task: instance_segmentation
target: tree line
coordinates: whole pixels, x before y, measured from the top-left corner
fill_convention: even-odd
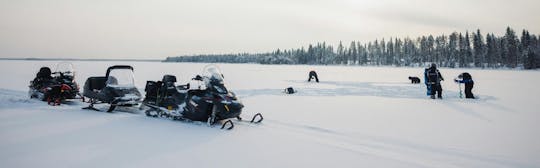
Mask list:
[[[278,49],[272,52],[251,54],[252,53],[228,54],[196,55],[188,56],[167,57],[165,61],[172,62],[245,63],[276,64],[344,65],[404,66],[424,66],[431,63],[436,63],[440,66],[453,68],[462,67],[495,68],[514,68],[535,69],[540,67],[540,37],[523,30],[520,37],[512,28],[508,27],[504,35],[500,36],[489,33],[484,36],[479,29],[474,32],[468,32],[462,33],[454,32],[449,35],[443,35],[435,36],[431,35],[419,37],[415,39],[409,38],[391,38],[371,41],[367,43],[362,43],[358,41],[353,41],[349,44],[339,43],[336,48],[324,42],[297,49]]]

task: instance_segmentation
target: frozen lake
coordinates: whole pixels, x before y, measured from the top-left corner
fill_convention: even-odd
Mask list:
[[[0,67],[0,167],[342,167],[540,167],[540,135],[536,129],[540,127],[540,115],[537,95],[540,95],[540,71],[459,69],[439,69],[444,77],[442,100],[431,100],[425,94],[425,86],[421,84],[410,84],[407,76],[420,76],[423,84],[423,68],[321,66],[291,65],[219,64],[225,76],[226,85],[241,98],[245,106],[243,115],[248,116],[262,112],[266,119],[259,125],[238,124],[233,131],[225,131],[203,125],[147,117],[142,114],[122,113],[106,113],[81,110],[86,104],[80,102],[54,107],[27,97],[28,85],[41,66],[50,66],[53,70],[57,61],[10,61],[2,60]],[[133,62],[97,62],[75,61],[76,79],[81,86],[89,76],[104,76],[107,67],[119,64],[131,65],[135,68],[136,85],[143,94],[146,80],[160,80],[164,74],[177,75],[178,84],[185,84],[208,64],[187,63]],[[474,94],[480,99],[474,100],[458,99],[459,89],[452,79],[462,72],[470,72],[475,82]],[[310,69],[318,72],[321,83],[306,83]],[[281,91],[290,85],[298,90],[298,94],[286,95]]]

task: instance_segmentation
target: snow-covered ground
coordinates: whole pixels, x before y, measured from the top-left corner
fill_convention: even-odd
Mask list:
[[[0,61],[0,167],[236,167],[430,167],[484,167],[488,168],[507,167],[540,167],[540,114],[538,97],[540,93],[540,71],[440,69],[446,79],[443,84],[444,100],[432,100],[425,96],[425,86],[409,84],[408,76],[422,76],[423,68],[312,66],[288,66],[241,64],[219,64],[224,74],[228,87],[237,93],[245,103],[244,116],[250,116],[258,112],[263,113],[265,119],[261,125],[238,123],[234,130],[226,131],[204,125],[147,117],[142,114],[125,113],[121,112],[109,113],[81,110],[85,103],[74,101],[68,105],[54,106],[27,98],[27,85],[41,66],[55,66],[55,61]],[[207,64],[142,62],[73,62],[77,71],[76,80],[82,85],[88,76],[103,76],[108,65],[127,64],[134,66],[138,87],[143,92],[145,80],[159,80],[165,74],[177,75],[179,83],[186,83]],[[473,100],[458,99],[458,85],[451,80],[463,71],[471,72],[476,83],[473,91],[481,99]],[[317,70],[322,83],[306,83],[308,70]],[[281,91],[290,85],[298,90],[298,94],[286,95]]]

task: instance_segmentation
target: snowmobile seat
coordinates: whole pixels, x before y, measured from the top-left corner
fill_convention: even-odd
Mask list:
[[[107,81],[107,77],[89,77],[86,81],[84,86],[83,95],[83,96],[96,99],[99,97],[99,92],[106,86],[105,82]]]
[[[162,90],[166,92],[165,95],[171,95],[176,93],[177,92],[175,84],[176,80],[176,77],[172,75],[164,75],[162,81],[163,83]]]
[[[177,82],[176,77],[173,75],[164,75],[162,81],[164,83],[173,83]]]
[[[87,85],[89,86],[88,89],[93,91],[94,90],[102,90],[106,85],[107,77],[89,77],[87,80],[85,87]]]
[[[146,95],[145,96],[148,101],[152,101],[152,102],[157,100],[158,96],[158,91],[162,84],[162,83],[158,81],[159,82],[153,81],[147,81],[145,88]]]

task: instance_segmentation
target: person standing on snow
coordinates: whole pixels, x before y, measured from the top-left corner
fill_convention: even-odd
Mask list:
[[[472,77],[469,73],[465,72],[461,74],[460,74],[457,79],[453,80],[457,83],[464,83],[465,85],[465,92],[466,98],[475,99],[475,98],[472,92],[472,89],[474,85],[474,80],[473,82]],[[459,80],[460,79],[462,80]]]
[[[427,85],[430,85],[427,87],[431,87],[431,92],[430,97],[433,99],[435,99],[435,95],[437,92],[437,97],[440,99],[442,99],[442,87],[440,83],[442,81],[444,81],[444,79],[437,68],[435,63],[432,63],[430,68],[427,69],[425,73],[425,79],[427,79]]]
[[[308,81],[309,82],[314,78],[317,83],[319,83],[319,81],[317,73],[313,70],[309,72],[309,76]]]

